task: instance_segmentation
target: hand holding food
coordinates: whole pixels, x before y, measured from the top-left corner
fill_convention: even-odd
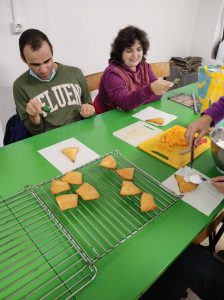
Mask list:
[[[172,82],[161,79],[158,79],[156,80],[150,84],[150,87],[152,91],[155,95],[162,95],[168,91],[174,84]]]

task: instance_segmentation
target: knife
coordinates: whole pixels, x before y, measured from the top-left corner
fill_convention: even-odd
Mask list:
[[[190,166],[191,170],[193,166],[194,156],[194,150],[195,146],[194,148],[195,139],[195,137],[192,142],[191,151]]]

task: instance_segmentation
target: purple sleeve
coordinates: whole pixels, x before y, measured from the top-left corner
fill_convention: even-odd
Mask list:
[[[113,106],[121,108],[123,110],[128,111],[133,109],[147,102],[151,102],[159,99],[162,97],[156,95],[151,91],[150,86],[144,86],[133,92],[129,92],[123,79],[117,74],[113,70],[109,70],[105,75],[104,80],[104,85],[106,89],[109,100],[110,99]],[[151,83],[157,79],[149,67],[149,77]]]
[[[214,125],[215,125],[224,118],[224,97],[221,97],[218,101],[213,103],[208,109],[203,112],[203,114],[206,114],[212,117]]]

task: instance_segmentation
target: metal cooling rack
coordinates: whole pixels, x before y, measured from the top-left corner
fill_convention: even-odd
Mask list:
[[[31,189],[27,189],[19,193],[6,199],[0,199],[0,299],[70,299],[79,291],[94,279],[96,273],[96,269],[92,264],[85,253],[75,241],[66,229],[54,215],[46,206],[42,200],[33,193]]]
[[[97,272],[94,263],[122,243],[128,239],[161,214],[181,198],[165,187],[159,182],[141,170],[121,155],[119,151],[111,152],[118,164],[117,168],[134,167],[135,171],[133,181],[142,191],[152,193],[159,208],[155,211],[142,213],[140,209],[140,195],[134,196],[119,196],[122,180],[114,171],[100,167],[99,163],[106,155],[78,168],[83,174],[84,181],[93,185],[101,195],[100,199],[92,201],[79,200],[77,208],[61,212],[55,200],[55,195],[51,195],[50,188],[52,179],[32,187],[27,187],[21,192],[6,199],[0,199],[0,283],[0,299],[70,299],[94,279]],[[72,193],[76,190],[79,186],[72,186]],[[60,179],[61,175],[55,178]]]
[[[50,193],[50,180],[37,186],[33,187],[33,191],[41,200],[47,204],[49,208],[61,221],[63,225],[89,257],[93,263],[132,236],[149,223],[155,219],[177,201],[182,197],[169,190],[155,179],[141,170],[136,166],[122,156],[118,150],[111,153],[118,163],[117,168],[131,167],[135,167],[134,182],[141,190],[152,194],[159,208],[157,210],[146,213],[142,213],[140,209],[140,199],[141,195],[133,196],[120,196],[119,192],[121,187],[122,179],[113,171],[99,166],[100,162],[106,155],[87,164],[78,169],[83,173],[84,181],[93,185],[101,195],[100,199],[92,201],[87,201],[79,200],[77,208],[61,212],[55,200],[55,196]],[[72,191],[75,193],[77,186],[73,186]],[[61,175],[56,178],[60,179]]]

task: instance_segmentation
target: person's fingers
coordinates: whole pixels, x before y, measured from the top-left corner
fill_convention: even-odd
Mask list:
[[[37,99],[31,99],[27,104],[26,110],[28,114],[32,115],[36,115],[42,113],[41,106],[41,102]]]
[[[95,110],[93,106],[89,104],[84,104],[81,106],[80,113],[83,117],[88,117],[92,116],[95,112]]]
[[[217,182],[224,182],[224,176],[219,176],[212,178],[212,181]]]
[[[194,127],[193,129],[192,126],[189,126],[186,131],[185,133],[185,137],[189,146],[191,147],[192,145],[195,133]]]
[[[224,182],[221,182],[211,181],[211,183],[219,192],[224,193]]]
[[[202,139],[205,134],[204,130],[202,130],[198,135],[195,140],[195,144],[194,142],[195,146],[197,146],[197,145],[201,139]]]

